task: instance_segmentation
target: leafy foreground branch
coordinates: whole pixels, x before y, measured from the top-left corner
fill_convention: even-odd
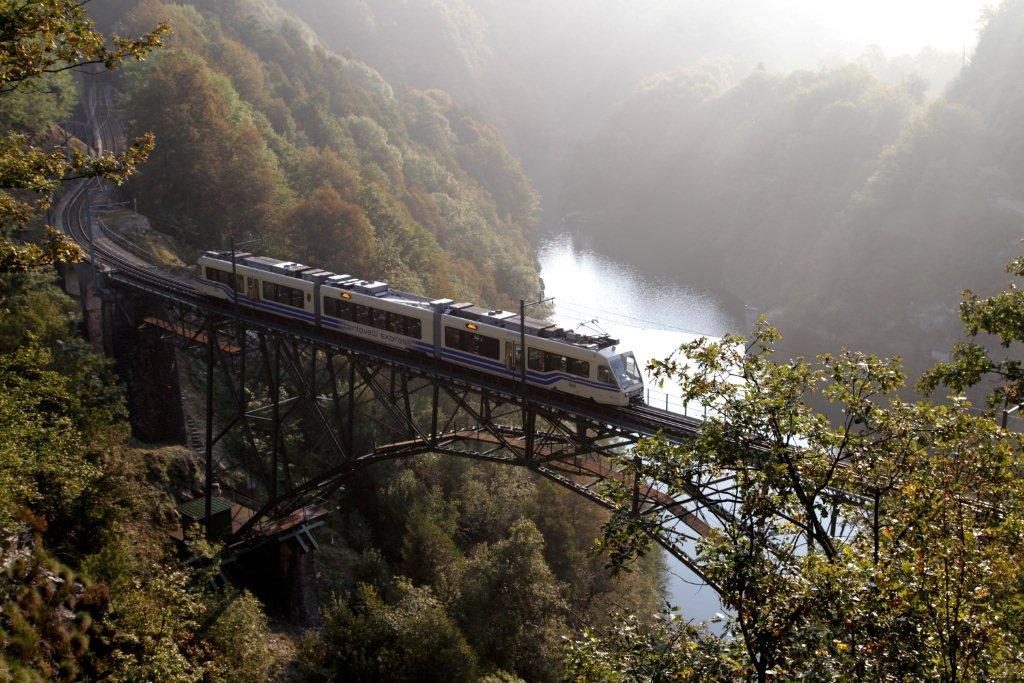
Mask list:
[[[155,144],[152,135],[142,135],[120,154],[106,154],[94,159],[79,150],[68,152],[39,136],[40,120],[70,112],[67,102],[58,103],[54,100],[72,100],[71,87],[61,74],[93,65],[108,69],[118,67],[125,59],[140,60],[159,44],[169,29],[163,24],[137,39],[113,37],[110,44],[97,32],[79,0],[47,0],[43,2],[0,0],[0,181],[0,272],[23,272],[51,264],[80,260],[81,252],[75,244],[47,225],[25,239],[37,215],[49,208],[53,196],[63,182],[79,178],[102,177],[121,184],[145,160]]]
[[[717,341],[702,339],[681,347],[680,355],[650,366],[658,378],[679,383],[685,399],[707,406],[710,416],[693,442],[677,446],[655,438],[641,445],[632,466],[640,476],[654,478],[681,492],[691,482],[729,481],[731,486],[707,507],[714,530],[697,544],[697,565],[720,594],[727,615],[721,636],[668,616],[646,630],[627,618],[605,635],[589,633],[570,647],[570,676],[582,680],[748,679],[767,680],[927,679],[952,681],[978,678],[1019,679],[1024,676],[1024,575],[1020,556],[1024,535],[1024,486],[1020,477],[1020,437],[1000,428],[990,413],[981,413],[960,395],[943,404],[899,399],[905,380],[898,362],[852,352],[782,363],[771,358],[778,332],[761,320],[750,340],[733,336]],[[1024,328],[1024,315],[1015,292],[983,301],[969,294],[962,313],[970,332],[993,331],[986,321]],[[926,377],[926,389],[945,383],[959,391],[980,380],[984,369],[1007,369],[1007,363],[980,364],[977,351],[965,360],[962,353]],[[607,525],[605,539],[620,567],[647,550],[647,537],[624,516]]]

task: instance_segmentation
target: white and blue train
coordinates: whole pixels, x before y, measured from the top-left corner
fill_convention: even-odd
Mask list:
[[[520,381],[520,316],[514,312],[487,309],[449,299],[433,299],[392,289],[386,284],[247,253],[209,252],[200,257],[197,269],[197,290],[209,296],[234,301],[268,314],[300,321],[312,326],[427,355],[493,375]],[[634,354],[619,348],[619,341],[606,336],[584,336],[541,320],[526,317],[527,383],[535,387],[563,392],[607,404],[625,405],[641,399],[644,386]]]

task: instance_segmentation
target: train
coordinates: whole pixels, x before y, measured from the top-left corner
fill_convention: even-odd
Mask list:
[[[643,400],[644,385],[640,368],[631,350],[621,348],[619,340],[606,335],[584,335],[529,316],[523,325],[519,313],[482,307],[445,298],[435,299],[390,288],[388,284],[244,252],[207,251],[199,257],[196,269],[196,289],[204,295],[230,301],[270,315],[296,321],[330,332],[359,338],[464,367],[501,378],[522,382],[521,362],[522,326],[525,330],[527,362],[526,383],[538,389],[559,392],[605,404],[623,406]]]

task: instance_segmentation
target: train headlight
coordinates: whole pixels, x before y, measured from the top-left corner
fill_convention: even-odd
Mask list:
[[[478,326],[474,323],[466,323],[466,328],[470,330],[477,330]]]

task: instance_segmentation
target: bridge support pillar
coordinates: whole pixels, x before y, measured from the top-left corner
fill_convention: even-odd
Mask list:
[[[226,566],[225,570],[236,584],[248,588],[262,600],[272,612],[298,626],[315,627],[320,625],[319,592],[315,574],[314,551],[308,548],[304,549],[297,537],[277,542],[271,542],[241,556]]]
[[[176,350],[166,343],[159,329],[138,324],[145,303],[112,295],[103,300],[103,347],[114,359],[117,372],[125,383],[132,432],[135,437],[146,443],[184,442],[186,437]]]
[[[60,270],[63,280],[63,288],[66,293],[78,299],[81,307],[83,333],[89,341],[93,350],[98,353],[105,353],[102,314],[102,302],[95,278],[95,273],[91,264],[85,263],[60,265]]]
[[[162,341],[159,330],[138,324],[141,317],[136,313],[146,305],[123,296],[105,287],[91,264],[85,262],[60,266],[64,291],[80,301],[83,331],[94,351],[114,358],[116,371],[127,386],[127,398],[133,435],[146,443],[185,442],[185,429],[175,348]]]
[[[320,626],[319,598],[318,587],[316,579],[314,556],[312,552],[304,552],[295,548],[294,544],[282,544],[281,549],[282,555],[287,552],[290,556],[282,559],[287,565],[287,573],[290,588],[289,605],[289,617],[293,623],[310,626]]]

